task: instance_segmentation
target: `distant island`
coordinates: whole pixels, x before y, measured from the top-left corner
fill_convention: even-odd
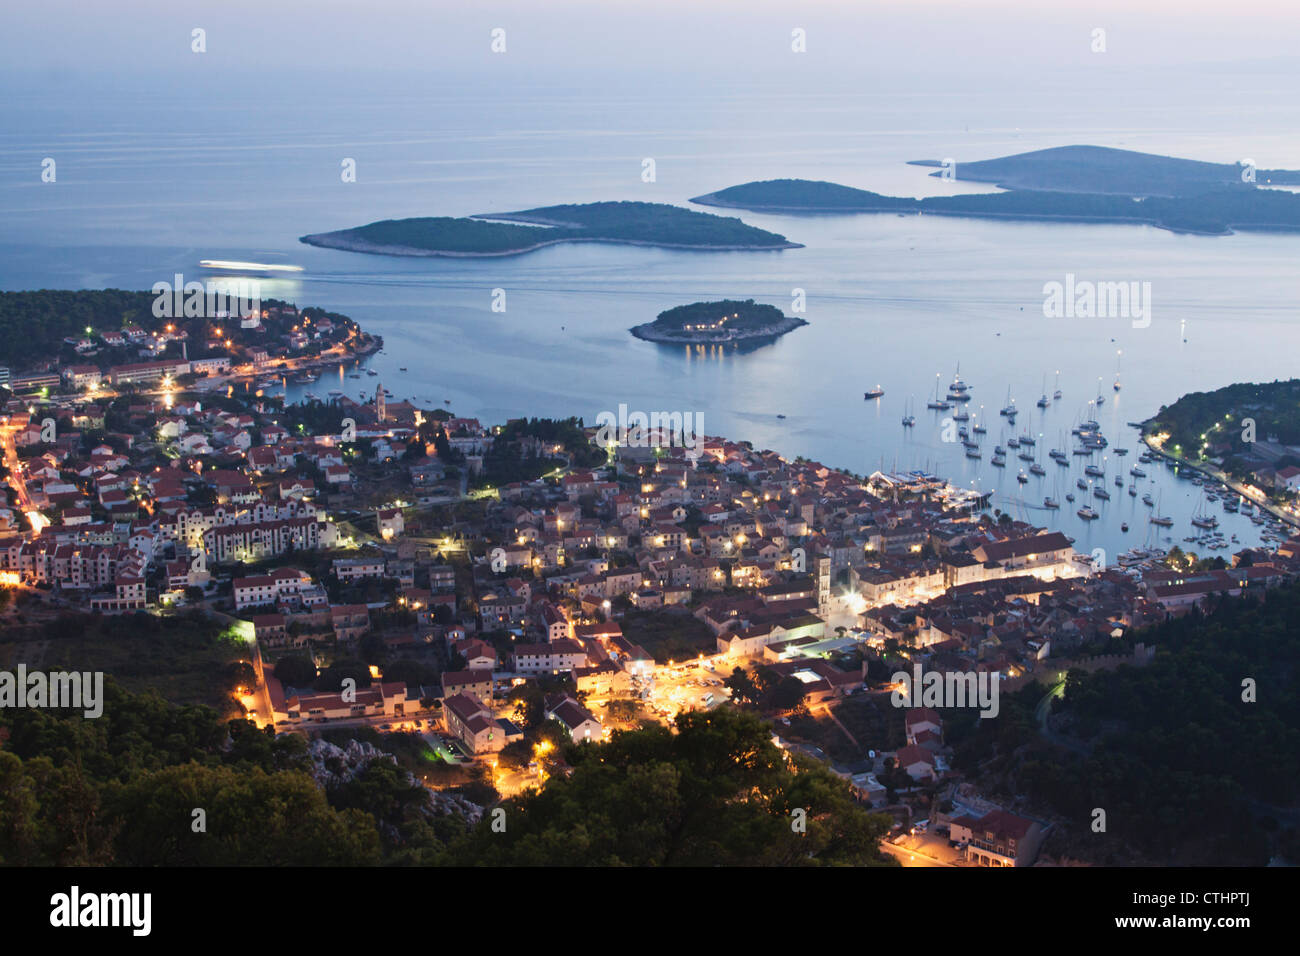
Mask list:
[[[765,344],[792,330],[809,323],[796,317],[787,317],[778,308],[749,299],[700,302],[675,307],[660,313],[654,321],[629,329],[636,338],[663,344],[699,344],[706,345],[729,344]]]
[[[578,205],[560,205],[513,212],[482,214],[470,217],[428,217],[378,221],[359,227],[299,237],[301,242],[311,245],[374,254],[405,256],[473,257],[516,255],[558,243],[575,242],[601,242],[708,251],[741,250],[770,250],[802,248],[783,236],[745,224],[740,219],[704,213],[666,204],[642,202],[602,202]]]
[[[1285,190],[1256,188],[1261,181],[1277,184],[1300,183],[1300,172],[1283,170],[1255,171],[1256,183],[1244,182],[1240,165],[1205,163],[1100,147],[1074,146],[956,165],[955,178],[1011,186],[1010,192],[917,198],[889,196],[829,182],[785,179],[746,183],[693,198],[696,204],[773,213],[877,213],[949,215],[974,218],[1143,224],[1180,232],[1223,236],[1237,230],[1300,232],[1300,196]],[[917,160],[916,165],[942,165],[938,160]]]
[[[1223,187],[1251,187],[1242,177],[1244,167],[1239,163],[1214,163],[1098,146],[1074,145],[1033,151],[995,159],[955,163],[952,175],[956,180],[991,183],[1008,190],[1030,190],[1146,197],[1152,196],[1175,197],[1201,193]],[[1255,169],[1251,171],[1256,185],[1300,185],[1300,171]],[[942,159],[910,160],[909,165],[943,167]],[[941,167],[932,176],[939,177],[944,174]]]

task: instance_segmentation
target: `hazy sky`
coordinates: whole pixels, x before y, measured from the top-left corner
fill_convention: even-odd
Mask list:
[[[758,0],[662,0],[633,4],[620,0],[530,0],[519,2],[416,0],[123,0],[111,4],[71,0],[44,0],[40,3],[8,4],[0,46],[0,72],[51,83],[106,73],[170,83],[257,71],[289,74],[412,71],[473,77],[483,82],[519,71],[545,77],[651,83],[665,72],[780,80],[790,75],[869,76],[881,70],[938,75],[1081,69],[1099,71],[1290,57],[1300,54],[1300,4],[1294,0],[1256,0],[1237,4],[1214,0],[1107,0],[1079,3],[1054,0],[849,0],[793,3]],[[206,30],[207,52],[202,58],[190,52],[192,28]],[[490,52],[490,30],[506,29],[506,55]],[[807,53],[792,55],[791,30],[807,30]],[[1093,53],[1092,30],[1105,29],[1106,52]]]

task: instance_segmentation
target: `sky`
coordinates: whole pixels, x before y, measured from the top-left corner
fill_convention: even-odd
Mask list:
[[[88,4],[83,0],[46,0],[38,4],[9,4],[0,41],[0,72],[9,84],[73,85],[110,75],[122,83],[192,82],[198,87],[276,76],[317,77],[345,88],[348,74],[416,74],[485,82],[520,71],[558,82],[660,83],[668,75],[780,81],[880,74],[899,71],[939,80],[974,73],[1011,74],[1134,70],[1254,61],[1269,69],[1295,70],[1295,62],[1267,62],[1300,55],[1300,4],[1292,0],[1253,0],[1248,4],[1184,0],[1069,0],[845,0],[791,3],[768,0],[661,0],[633,5],[619,0],[561,0],[463,3],[444,0],[128,0],[111,4]],[[200,58],[191,51],[191,31],[206,31],[206,53]],[[791,48],[793,30],[805,30],[806,53],[796,56]],[[505,29],[505,54],[492,53],[492,30]],[[1094,51],[1096,29],[1105,30],[1105,52]]]

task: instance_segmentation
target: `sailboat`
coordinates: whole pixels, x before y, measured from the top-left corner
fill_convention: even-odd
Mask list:
[[[915,417],[910,411],[911,400],[909,397],[907,405],[905,408],[905,414],[902,420],[903,427],[908,428],[913,427],[916,421]]]
[[[1204,529],[1212,529],[1217,527],[1218,523],[1217,517],[1209,514],[1205,511],[1205,496],[1203,491],[1191,522],[1195,526]]]
[[[1041,397],[1036,403],[1039,408],[1045,409],[1049,406],[1050,402],[1047,395],[1045,387],[1045,376],[1044,374],[1043,383],[1043,391]]]
[[[1014,419],[1018,411],[1011,396],[1011,390],[1009,385],[1007,392],[1007,405],[1000,410],[1001,415]]]
[[[936,377],[935,398],[927,403],[928,408],[934,410],[950,410],[952,406],[949,402],[939,399],[940,376],[937,372]]]
[[[1056,387],[1053,396],[1054,400],[1060,400],[1063,394],[1059,386],[1059,370],[1056,371]]]
[[[1105,400],[1104,394],[1102,392],[1102,378],[1100,375],[1097,382],[1099,382],[1098,389],[1098,396],[1096,400],[1096,404],[1099,408],[1104,404]]]
[[[1149,519],[1151,524],[1163,527],[1171,527],[1174,521],[1169,517],[1160,514],[1160,507],[1156,507],[1156,513]],[[1159,500],[1162,501],[1162,494]]]
[[[1122,350],[1117,350],[1117,365],[1115,379],[1113,386],[1113,390],[1117,392],[1121,390],[1120,373],[1120,360],[1122,356]]]

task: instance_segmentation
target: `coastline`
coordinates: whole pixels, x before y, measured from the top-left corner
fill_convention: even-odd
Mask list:
[[[692,198],[690,202],[705,206],[765,214],[827,215],[892,214],[900,216],[940,216],[969,219],[1038,222],[1060,222],[1090,224],[1146,225],[1176,234],[1215,237],[1234,235],[1236,230],[1270,232],[1285,234],[1300,234],[1300,229],[1246,224],[1229,224],[1221,231],[1188,228],[1167,224],[1155,219],[1138,217],[1099,217],[1021,213],[972,212],[949,210],[910,210],[871,205],[823,207],[777,205],[741,204],[718,198],[716,192]]]
[[[706,245],[598,237],[565,237],[540,241],[526,246],[501,251],[463,251],[428,249],[405,246],[390,246],[339,236],[333,233],[303,235],[298,241],[308,245],[376,255],[436,258],[492,258],[519,255],[556,244],[588,242],[696,251],[778,251],[788,249],[804,248],[803,244],[790,242],[762,245]]]
[[[646,323],[630,328],[629,332],[635,337],[642,340],[667,345],[704,345],[753,344],[776,340],[777,338],[809,323],[796,317],[786,317],[782,322],[761,328],[723,337],[697,333],[684,333],[672,330],[660,330],[654,328],[654,323]]]

